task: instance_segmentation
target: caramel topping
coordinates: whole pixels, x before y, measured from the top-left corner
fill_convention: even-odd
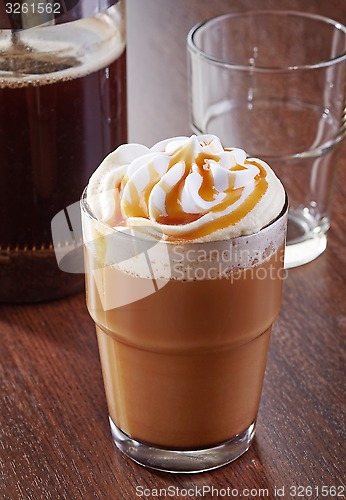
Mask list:
[[[202,238],[220,230],[237,224],[255,207],[268,188],[267,171],[260,161],[246,160],[245,153],[238,149],[234,155],[224,150],[217,154],[211,149],[201,150],[204,144],[196,142],[196,138],[192,137],[189,141],[185,142],[167,157],[167,153],[163,153],[167,160],[166,164],[156,156],[124,178],[119,191],[119,197],[126,191],[126,195],[122,197],[122,211],[125,219],[133,217],[149,219],[153,222],[167,227],[167,237],[172,240],[193,240]],[[182,226],[171,233],[169,226]],[[201,223],[190,225],[202,218]]]
[[[182,213],[177,213],[173,215],[163,216],[159,216],[156,221],[160,224],[171,225],[180,225],[184,224],[184,225],[195,221],[199,219],[204,214],[188,214],[181,212]]]
[[[178,150],[172,157],[170,167],[180,161],[184,161],[184,173],[182,177],[176,185],[172,187],[162,183],[161,186],[166,192],[166,209],[167,215],[158,214],[157,222],[161,224],[172,225],[188,224],[199,219],[204,214],[193,214],[183,211],[180,200],[182,191],[186,178],[191,171],[192,163],[196,164],[199,172],[203,179],[202,184],[199,190],[199,194],[205,201],[212,201],[218,193],[214,186],[214,180],[207,161],[211,159],[219,162],[219,156],[209,154],[201,153],[196,157],[187,158],[182,155],[182,151]]]
[[[260,178],[255,189],[241,205],[231,213],[208,222],[202,226],[189,232],[185,233],[178,239],[185,240],[192,240],[206,236],[216,231],[235,224],[245,217],[256,205],[267,189],[268,184],[265,178]],[[174,240],[176,238],[169,238]]]
[[[147,205],[145,202],[145,192],[139,194],[135,185],[133,181],[130,178],[127,183],[128,188],[130,191],[131,202],[124,200],[124,205],[126,209],[126,213],[128,217],[141,217],[148,218],[149,215]]]
[[[132,179],[124,178],[122,186],[122,190],[128,183],[128,187],[130,191],[131,202],[124,200],[124,206],[128,217],[140,217],[149,218],[148,207],[149,200],[150,194],[153,188],[160,179],[160,177],[151,163],[150,162],[149,169],[150,181],[144,190],[139,194],[136,187]]]
[[[186,232],[180,238],[186,240],[200,238],[228,226],[233,225],[246,216],[255,206],[266,191],[268,184],[266,180],[266,170],[258,163],[253,160],[252,164],[259,168],[259,172],[255,177],[255,189],[240,206],[231,213],[212,220],[197,229]],[[167,215],[157,214],[156,220],[159,224],[170,225],[185,225],[195,221],[202,217],[203,213],[194,214],[184,212],[181,205],[181,194],[186,178],[191,170],[191,164],[185,161],[183,177],[172,187],[162,181],[161,188],[166,192],[166,209]],[[126,180],[130,190],[131,202],[125,202],[127,217],[140,217],[149,218],[148,209],[149,197],[154,186],[161,179],[151,164],[149,168],[150,180],[145,190],[139,194],[135,185],[131,179]],[[213,201],[218,193],[214,185],[214,179],[208,163],[210,159],[218,161],[219,156],[200,153],[194,161],[202,178],[202,183],[198,193],[205,201]],[[234,177],[230,176],[228,188],[224,192],[226,196],[222,201],[209,210],[213,213],[222,212],[239,200],[245,187],[234,188]],[[180,151],[174,154],[170,163],[170,168],[180,160]],[[234,171],[246,170],[246,166],[236,165],[229,170]],[[251,164],[246,160],[245,164]]]
[[[218,193],[214,185],[214,179],[208,163],[206,160],[212,159],[219,162],[219,157],[215,155],[212,156],[201,153],[196,157],[196,163],[198,167],[200,175],[202,176],[202,184],[199,190],[198,194],[206,201],[213,201]]]
[[[258,162],[252,162],[255,166],[259,168],[259,172],[255,178],[256,185],[252,193],[248,196],[244,202],[231,213],[212,220],[197,228],[181,235],[179,239],[184,240],[192,240],[200,238],[224,228],[235,224],[243,218],[254,208],[266,191],[268,187],[268,183],[266,179],[266,171]],[[227,196],[224,201],[216,206],[210,211],[214,212],[218,212],[222,211],[237,201],[240,197],[244,188],[240,188],[234,189],[231,187],[225,191]],[[183,223],[186,224],[192,221],[184,219]],[[173,240],[176,238],[168,238]]]
[[[280,212],[285,197],[284,188],[275,174],[265,162],[253,158],[247,159],[246,152],[239,148],[224,149],[218,137],[211,135],[193,136],[189,137],[178,137],[161,141],[150,149],[137,144],[122,145],[116,153],[107,157],[90,181],[88,189],[88,197],[95,192],[95,211],[100,218],[115,227],[123,224],[129,227],[137,227],[143,225],[142,231],[155,238],[164,235],[164,240],[177,241],[208,241],[232,238],[256,232],[271,222]],[[99,181],[105,175],[104,182]]]

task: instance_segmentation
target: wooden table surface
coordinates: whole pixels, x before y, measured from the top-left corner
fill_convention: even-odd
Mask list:
[[[345,366],[346,298],[345,288],[346,268],[346,149],[344,144],[335,191],[328,248],[322,256],[312,263],[290,271],[285,283],[282,309],[274,328],[255,440],[249,451],[237,461],[213,472],[194,475],[174,475],[147,470],[127,459],[114,446],[111,438],[93,322],[87,313],[83,294],[57,301],[35,305],[0,305],[0,499],[61,499],[210,498],[232,497],[265,498],[345,498]],[[190,133],[188,121],[185,41],[188,30],[198,21],[230,10],[250,8],[254,0],[128,0],[128,63],[130,139],[150,145],[162,138]],[[297,8],[322,13],[346,23],[346,4],[344,0],[323,1],[271,0],[264,5]]]

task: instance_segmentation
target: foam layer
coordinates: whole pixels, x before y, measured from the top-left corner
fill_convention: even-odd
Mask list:
[[[156,238],[175,242],[184,241],[202,242],[220,240],[225,240],[255,233],[275,219],[281,211],[285,202],[285,193],[281,183],[267,164],[259,159],[251,158],[247,159],[245,151],[235,148],[224,149],[217,137],[210,135],[179,137],[163,141],[150,148],[136,144],[123,145],[107,157],[90,179],[87,194],[87,201],[92,211],[99,219],[108,225],[119,229],[126,227]]]
[[[160,280],[198,281],[202,279],[212,280],[230,276],[233,272],[248,268],[255,268],[267,261],[280,249],[284,247],[287,220],[287,210],[283,210],[280,217],[262,230],[254,234],[233,239],[203,242],[167,242],[163,240],[158,241],[143,234],[138,237],[138,232],[124,227],[115,229],[91,217],[88,213],[88,208],[83,198],[82,203],[83,238],[88,251],[94,258],[93,271],[95,275],[100,282],[111,280],[112,272],[120,270],[135,277],[159,281],[157,285],[160,289],[163,285]]]

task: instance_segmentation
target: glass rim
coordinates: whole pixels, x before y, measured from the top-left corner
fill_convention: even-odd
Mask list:
[[[328,17],[317,14],[293,10],[262,9],[260,10],[236,11],[217,16],[204,21],[197,24],[191,28],[187,36],[187,47],[188,51],[195,54],[214,65],[236,70],[258,72],[268,72],[272,73],[276,72],[281,73],[302,70],[313,69],[317,69],[334,65],[346,60],[346,26],[340,22]],[[331,25],[335,29],[344,34],[345,38],[345,50],[335,57],[315,63],[311,64],[287,66],[253,66],[242,64],[237,64],[225,61],[217,57],[212,56],[197,46],[194,39],[196,34],[200,29],[209,25],[215,24],[224,19],[255,16],[260,16],[263,15],[271,15],[299,17],[322,22],[327,25]]]
[[[214,240],[202,242],[201,241],[185,240],[171,240],[157,239],[157,244],[161,243],[171,245],[204,245],[209,244],[211,245],[217,243],[219,244],[231,241],[239,241],[251,238],[257,237],[262,233],[269,229],[276,223],[282,220],[288,213],[288,208],[289,206],[287,193],[284,187],[285,197],[284,204],[279,214],[272,220],[258,231],[253,233],[223,240]],[[102,226],[109,231],[121,233],[122,238],[125,238],[141,240],[152,240],[152,236],[146,236],[144,232],[142,237],[136,234],[135,236],[131,234],[119,231],[116,227],[111,226],[105,222],[100,220],[92,211],[87,199],[87,193],[88,185],[84,189],[80,199],[80,206],[82,211],[91,219]],[[125,230],[128,226],[123,226]]]

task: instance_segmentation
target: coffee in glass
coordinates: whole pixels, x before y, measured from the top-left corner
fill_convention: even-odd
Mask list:
[[[269,167],[258,159],[247,159],[244,152],[236,149],[224,149],[214,135],[165,140],[150,150],[138,145],[123,145],[107,158],[92,177],[82,199],[82,218],[84,235],[88,310],[95,322],[112,432],[116,444],[125,453],[140,464],[163,470],[179,472],[196,472],[216,468],[237,458],[249,448],[254,435],[272,325],[280,309],[283,274],[284,243],[287,219],[287,204],[284,189]]]

